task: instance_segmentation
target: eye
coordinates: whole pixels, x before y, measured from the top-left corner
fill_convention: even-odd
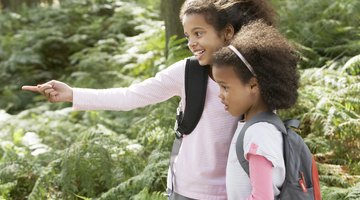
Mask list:
[[[201,37],[203,34],[203,32],[197,31],[194,33],[196,37]]]
[[[223,91],[226,92],[228,91],[228,87],[224,85],[222,85],[220,86]]]

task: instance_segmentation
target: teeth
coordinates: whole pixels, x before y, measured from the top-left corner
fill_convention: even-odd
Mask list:
[[[201,54],[205,51],[203,50],[199,51],[195,51],[194,54],[196,56]]]

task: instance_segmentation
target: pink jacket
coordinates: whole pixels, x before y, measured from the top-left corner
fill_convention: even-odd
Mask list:
[[[225,175],[228,152],[231,140],[237,125],[237,119],[226,112],[218,97],[220,90],[216,82],[209,78],[204,111],[200,120],[197,126],[192,133],[184,138],[177,158],[175,161],[175,186],[174,190],[179,194],[195,199],[223,200],[227,199],[225,183]],[[185,64],[185,60],[182,60],[161,71],[154,77],[132,85],[127,88],[102,89],[100,90],[75,88],[73,92],[73,108],[76,110],[113,110],[126,111],[152,104],[155,104],[166,100],[174,96],[180,96],[181,100],[182,108],[185,108],[184,74]],[[170,176],[168,173],[168,187],[171,188]],[[174,119],[176,112],[174,109]]]

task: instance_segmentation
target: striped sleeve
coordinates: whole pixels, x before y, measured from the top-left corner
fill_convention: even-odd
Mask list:
[[[145,106],[158,103],[166,100],[174,96],[181,96],[184,85],[184,72],[186,60],[182,60],[157,73],[155,77],[150,78],[138,83],[125,88],[95,89],[73,88],[73,110],[113,110],[126,111]]]

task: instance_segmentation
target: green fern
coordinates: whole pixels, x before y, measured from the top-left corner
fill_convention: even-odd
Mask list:
[[[59,182],[59,178],[58,174],[60,173],[61,159],[57,159],[53,161],[47,166],[48,167],[43,168],[40,174],[40,175],[36,181],[34,186],[31,192],[28,197],[29,200],[33,200],[44,199],[51,197],[54,199],[60,199],[62,196],[62,194],[58,189],[57,183]]]
[[[187,57],[191,56],[191,53],[187,46],[187,42],[186,38],[178,38],[175,36],[174,36],[170,38],[169,45],[169,51],[167,61],[166,63],[169,65],[174,63],[178,61]]]
[[[345,198],[345,200],[355,200],[360,199],[360,181],[359,183],[354,186],[355,187],[350,188],[348,193]]]
[[[73,193],[90,197],[93,197],[97,194],[107,191],[112,184],[113,180],[113,161],[107,149],[105,149],[101,144],[100,146],[99,141],[94,140],[86,141],[86,140],[74,144],[66,151],[62,160],[62,169],[60,175],[61,186],[62,186],[64,192],[69,194]]]
[[[299,90],[299,98],[297,103],[294,108],[278,112],[284,118],[297,118],[301,120],[301,130],[300,135],[304,137],[305,141],[320,163],[329,163],[349,166],[349,174],[358,174],[359,170],[360,154],[359,145],[360,147],[360,107],[358,95],[360,92],[360,77],[352,74],[354,67],[348,66],[358,66],[359,61],[356,56],[344,64],[344,61],[334,61],[333,64],[319,69],[314,68],[303,70],[301,74],[301,86]],[[325,175],[328,169],[322,168],[319,173],[325,174],[320,178],[326,185],[345,188],[353,186],[354,182],[350,183],[340,175]]]
[[[166,193],[162,192],[153,192],[152,194],[146,186],[141,192],[129,199],[132,200],[162,200],[166,200],[167,198]]]
[[[337,200],[341,200],[345,199],[346,193],[347,195],[347,190],[342,188],[335,187],[321,186],[321,189],[322,199]]]
[[[349,0],[327,1],[315,1],[297,0],[296,2],[288,0],[271,0],[275,5],[280,16],[280,28],[285,35],[289,38],[297,43],[301,44],[301,51],[304,59],[301,60],[301,69],[325,66],[327,61],[335,58],[356,56],[359,52],[358,49],[360,48],[359,35],[360,16],[358,11],[360,8],[360,2]]]
[[[11,193],[16,187],[18,183],[16,182],[18,181],[12,181],[14,182],[9,182],[2,184],[0,184],[0,193],[1,197],[0,199],[10,199],[11,197]]]
[[[349,60],[344,66],[341,71],[341,73],[346,73],[352,75],[359,75],[360,73],[360,55],[358,55],[354,57]]]
[[[168,158],[169,154],[155,150],[151,154],[148,161],[148,165],[144,169],[143,171],[118,185],[118,186],[114,187],[105,193],[104,192],[98,200],[129,199],[138,194],[146,187],[148,187],[150,191],[165,191],[166,185],[165,187],[166,179],[166,174],[168,166]]]

